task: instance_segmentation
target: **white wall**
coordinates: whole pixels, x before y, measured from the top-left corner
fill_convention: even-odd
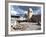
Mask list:
[[[5,19],[5,0],[0,0],[0,35],[2,35],[2,37],[4,37],[4,34],[5,34],[5,20],[4,19]],[[28,35],[28,36],[16,36],[16,37],[46,37],[46,34],[43,35]],[[31,2],[32,1],[33,2],[34,1],[34,2],[43,2],[46,3],[46,0],[24,0],[24,1],[30,1]],[[45,14],[46,14],[46,10],[45,10]],[[46,22],[46,18],[45,18],[45,22]],[[45,23],[45,26],[46,26],[46,23]],[[46,30],[45,30],[45,33],[46,33]],[[46,6],[46,4],[45,5]],[[45,8],[46,9],[46,7]],[[46,17],[46,15],[45,16]],[[46,28],[46,27],[45,27]],[[0,37],[1,37],[1,36]]]

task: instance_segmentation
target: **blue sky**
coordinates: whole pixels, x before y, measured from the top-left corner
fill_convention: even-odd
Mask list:
[[[28,8],[32,8],[33,12],[33,15],[37,15],[41,14],[41,8],[40,7],[32,6],[33,7],[29,6],[18,6],[14,5],[12,6],[11,7],[11,15],[20,15],[21,13],[22,17],[25,13],[25,11],[28,11]]]

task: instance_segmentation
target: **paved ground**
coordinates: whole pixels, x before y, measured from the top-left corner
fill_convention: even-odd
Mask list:
[[[24,31],[35,30],[40,30],[41,28],[41,26],[39,25],[36,24],[38,23],[28,22],[23,22],[19,23],[15,24],[17,25],[12,25],[14,26],[10,29],[13,31],[19,31],[17,30]]]

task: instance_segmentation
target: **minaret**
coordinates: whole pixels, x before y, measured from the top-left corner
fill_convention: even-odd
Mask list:
[[[31,19],[32,15],[32,10],[33,9],[29,8],[28,13],[28,19]]]

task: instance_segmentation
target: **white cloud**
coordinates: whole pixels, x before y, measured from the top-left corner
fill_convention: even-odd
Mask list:
[[[18,13],[15,11],[11,11],[11,15],[16,15]]]

